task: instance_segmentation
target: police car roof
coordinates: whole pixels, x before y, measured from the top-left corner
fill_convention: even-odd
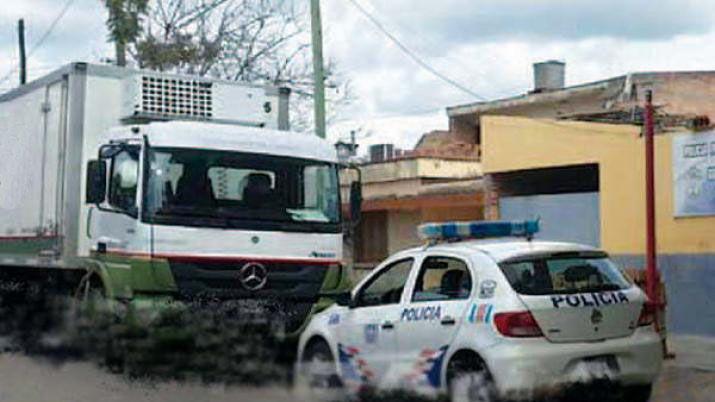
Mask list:
[[[428,248],[431,251],[460,251],[464,252],[477,251],[482,252],[488,255],[498,263],[499,262],[513,258],[533,254],[538,254],[558,252],[599,251],[601,250],[585,245],[565,242],[530,240],[515,238],[493,238],[491,239],[465,240],[453,242],[439,243]],[[424,247],[419,247],[408,251],[416,251],[424,249]]]

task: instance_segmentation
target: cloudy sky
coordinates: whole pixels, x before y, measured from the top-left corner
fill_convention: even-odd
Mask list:
[[[469,90],[470,94],[442,81],[408,57],[367,19],[350,0],[322,0],[326,54],[337,62],[342,72],[351,80],[356,101],[343,111],[331,128],[331,138],[345,137],[351,129],[360,128],[372,134],[363,143],[393,142],[404,148],[411,147],[423,132],[446,127],[445,107],[479,100],[476,96],[491,99],[523,93],[531,88],[531,62],[557,58],[567,63],[567,84],[577,84],[635,71],[715,69],[715,0],[440,0],[354,0],[425,63]],[[0,80],[12,72],[8,80],[0,81],[0,91],[16,83],[16,20],[21,17],[26,19],[31,79],[60,65],[75,60],[96,61],[111,54],[111,47],[106,43],[105,14],[101,0],[74,0],[50,35],[37,47],[43,33],[63,10],[65,0],[0,0]]]

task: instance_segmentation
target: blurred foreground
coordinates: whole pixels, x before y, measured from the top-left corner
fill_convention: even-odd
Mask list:
[[[281,325],[286,319],[272,304],[198,302],[194,304],[153,306],[114,305],[110,308],[103,302],[78,303],[70,298],[53,296],[41,291],[2,292],[0,299],[0,402],[169,401],[209,401],[310,401],[309,393],[293,384],[294,342]],[[652,402],[712,402],[715,394],[715,341],[706,338],[686,337],[671,337],[670,344],[677,357],[668,361],[654,391]],[[396,401],[433,402],[428,398],[402,392],[361,395],[357,402]],[[608,393],[608,383],[594,387],[574,389],[569,400],[601,402]]]
[[[227,386],[219,384],[207,385],[197,382],[178,382],[174,381],[158,382],[132,381],[122,376],[115,375],[99,369],[93,364],[86,362],[72,362],[61,364],[54,364],[46,360],[31,358],[14,353],[0,354],[0,402],[73,402],[96,401],[131,402],[157,402],[162,401],[185,402],[208,401],[217,402],[230,401],[234,402],[251,401],[279,402],[283,401],[298,402],[306,399],[300,397],[300,391],[295,391],[284,385],[256,387],[242,386]],[[715,372],[711,372],[679,366],[673,362],[669,362],[656,386],[652,402],[711,402],[715,391]]]

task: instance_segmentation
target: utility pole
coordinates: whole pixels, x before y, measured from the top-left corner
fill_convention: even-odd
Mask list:
[[[311,0],[311,23],[312,45],[313,62],[314,84],[314,109],[315,131],[317,136],[324,139],[326,135],[325,108],[325,80],[323,60],[323,53],[322,32],[320,6],[320,0]]]
[[[350,142],[351,156],[356,156],[356,130],[351,130],[350,135]]]
[[[660,280],[657,267],[656,248],[656,230],[654,164],[654,136],[655,132],[654,117],[654,109],[652,101],[652,90],[646,91],[646,98],[644,122],[645,140],[646,198],[646,291],[651,303],[653,303],[659,308],[661,307],[660,303],[659,286]],[[660,324],[658,318],[659,314],[655,314],[656,320],[656,328],[660,328]]]
[[[19,19],[18,24],[18,31],[19,53],[19,75],[20,85],[25,85],[27,77],[26,62],[25,37],[25,32],[24,19]]]

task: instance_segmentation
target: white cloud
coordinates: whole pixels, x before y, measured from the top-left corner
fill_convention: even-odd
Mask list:
[[[634,71],[715,69],[715,61],[710,57],[715,49],[715,34],[712,29],[715,2],[708,0],[663,0],[655,7],[651,1],[639,0],[625,2],[613,0],[544,1],[518,0],[485,1],[463,0],[442,0],[437,7],[432,0],[358,0],[404,43],[433,67],[486,98],[491,99],[524,93],[532,87],[532,62],[558,58],[567,62],[567,81],[569,85],[598,80]],[[475,101],[472,97],[454,88],[426,72],[396,47],[347,1],[324,2],[327,52],[338,61],[352,81],[358,100],[346,114],[357,119],[353,126],[365,125],[363,116],[394,115],[401,112],[436,108]],[[402,147],[420,137],[411,131],[426,132],[433,128],[447,128],[442,114],[432,117],[433,124],[419,125],[429,118],[371,119],[370,126],[381,133],[380,138],[392,139]],[[341,127],[350,126],[350,122],[342,122]]]
[[[531,62],[555,58],[567,61],[567,84],[574,84],[601,79],[634,71],[700,69],[715,70],[715,34],[712,29],[715,4],[712,0],[659,0],[656,5],[650,0],[445,0],[436,3],[432,0],[357,0],[382,21],[385,27],[433,67],[488,99],[523,93],[531,88]],[[356,101],[345,109],[340,122],[331,126],[331,137],[344,136],[355,127],[371,128],[375,134],[363,143],[394,142],[400,147],[410,148],[422,133],[447,126],[444,110],[446,106],[475,101],[473,97],[441,81],[409,59],[346,0],[324,0],[323,9],[326,54],[337,61],[341,70],[352,82]],[[76,0],[46,42],[29,61],[31,78],[71,61],[86,60],[95,61],[112,53],[104,26],[106,15],[100,0]],[[64,0],[4,0],[0,15],[0,79],[15,66],[17,58],[15,25],[17,18],[24,17],[28,28],[28,46],[32,46],[61,10]],[[0,90],[17,80],[14,73],[11,82],[0,83]]]
[[[13,72],[9,80],[0,83],[0,89],[6,89],[17,84],[17,75],[15,71],[18,63],[17,36],[17,19],[24,18],[26,28],[26,45],[28,53],[34,52],[28,56],[28,76],[30,80],[43,75],[64,64],[75,61],[96,61],[107,55],[110,48],[105,27],[106,16],[102,2],[97,0],[75,0],[44,42],[38,47],[38,42],[64,8],[66,2],[57,0],[34,0],[12,1],[5,0],[0,11],[0,70],[0,79]]]

